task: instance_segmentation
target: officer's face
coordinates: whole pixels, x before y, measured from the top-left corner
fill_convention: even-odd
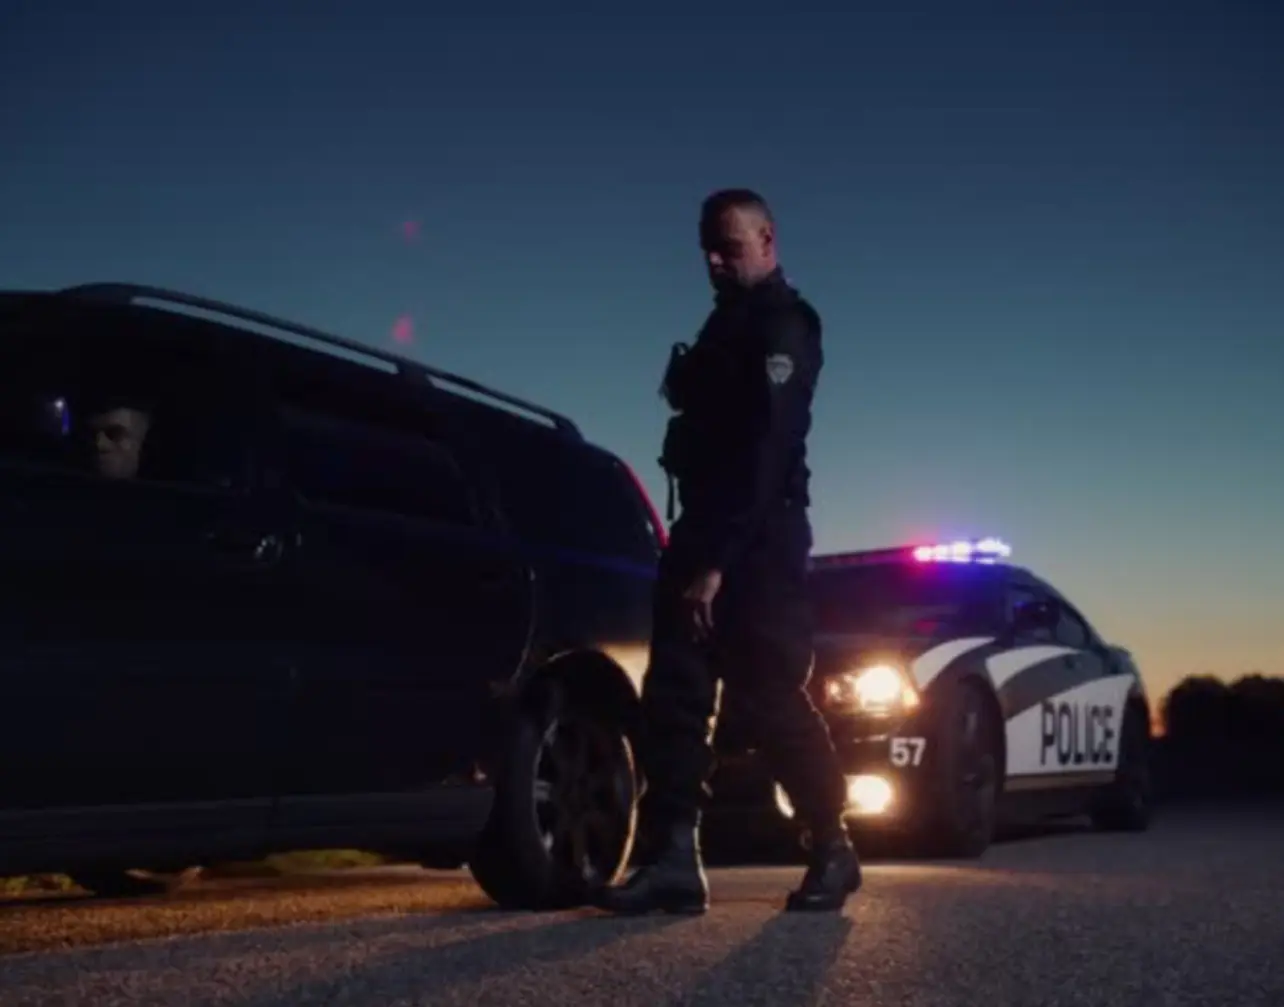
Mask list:
[[[723,212],[718,218],[702,222],[700,238],[711,284],[718,290],[751,286],[767,276],[776,267],[774,237],[771,224],[760,213],[748,208],[732,208]]]

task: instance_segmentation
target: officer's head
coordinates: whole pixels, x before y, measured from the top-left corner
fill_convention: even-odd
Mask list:
[[[712,285],[719,291],[751,287],[772,273],[778,267],[774,223],[770,209],[762,197],[749,189],[725,189],[708,196],[702,206],[700,224],[700,241]]]

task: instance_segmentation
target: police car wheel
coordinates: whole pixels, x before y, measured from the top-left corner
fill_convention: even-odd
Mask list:
[[[1144,716],[1130,708],[1125,718],[1121,737],[1119,762],[1114,781],[1103,789],[1093,802],[1089,811],[1094,827],[1102,831],[1145,831],[1149,826],[1152,813],[1152,784],[1149,760],[1148,731]]]
[[[931,855],[948,858],[978,858],[990,846],[995,830],[1001,768],[1000,723],[989,697],[974,683],[960,682],[948,707],[952,712],[941,738],[942,758],[939,768],[937,799],[924,827],[923,841]]]
[[[561,700],[542,711],[519,714],[496,787],[494,806],[487,826],[469,862],[470,871],[487,895],[503,908],[538,910],[566,908],[588,903],[595,891],[618,880],[629,862],[636,832],[637,785],[633,750],[625,731],[611,720],[578,708],[573,702]]]

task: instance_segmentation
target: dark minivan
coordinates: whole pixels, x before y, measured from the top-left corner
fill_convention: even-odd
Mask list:
[[[530,908],[573,904],[624,870],[633,844],[637,785],[632,752],[639,684],[647,653],[651,583],[665,531],[632,471],[559,414],[416,362],[283,320],[174,291],[126,284],[95,284],[59,291],[0,294],[0,709],[0,875],[58,871],[103,894],[141,893],[166,871],[288,850],[357,847],[440,867],[465,864],[498,904]]]

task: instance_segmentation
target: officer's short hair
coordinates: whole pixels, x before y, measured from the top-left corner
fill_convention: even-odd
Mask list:
[[[748,208],[759,212],[767,222],[774,225],[774,219],[769,206],[764,198],[754,190],[743,188],[729,188],[716,191],[704,199],[701,211],[701,221],[710,222],[721,216],[726,210]]]

